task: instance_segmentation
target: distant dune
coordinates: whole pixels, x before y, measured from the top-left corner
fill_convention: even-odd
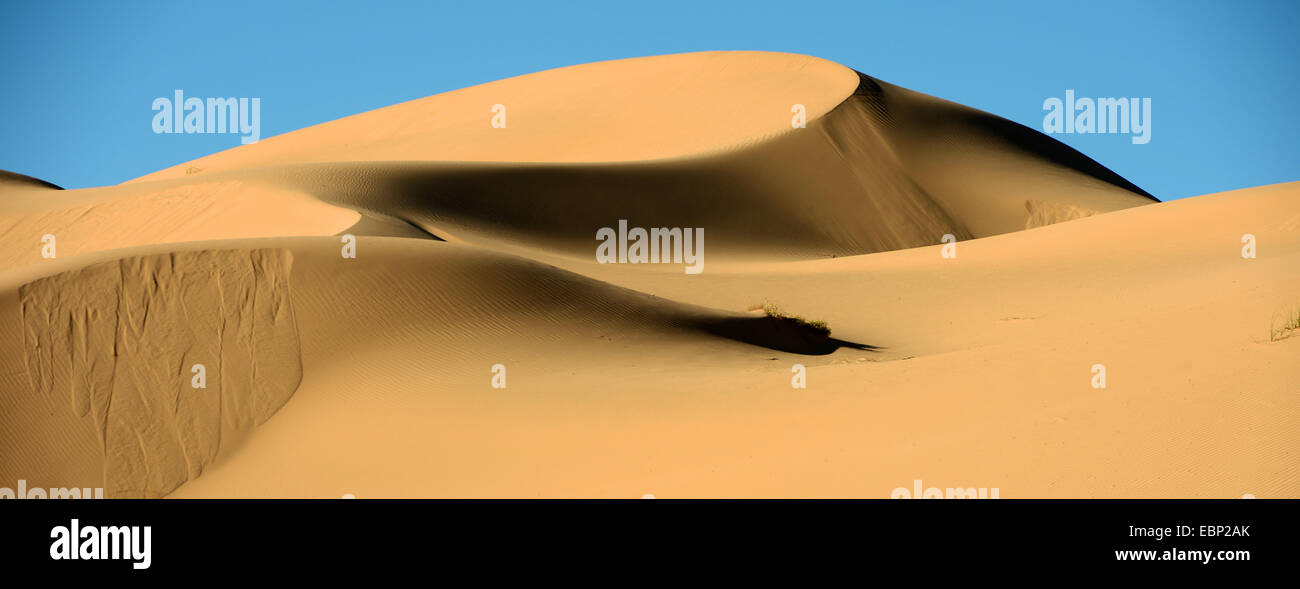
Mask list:
[[[240,146],[115,186],[70,190],[6,171],[0,180],[0,486],[101,487],[112,497],[636,497],[882,497],[921,478],[927,486],[999,488],[1005,497],[1300,497],[1299,337],[1274,328],[1300,308],[1300,182],[1163,202],[1070,147],[1016,122],[892,85],[816,57],[760,52],[711,52],[600,62],[531,74],[402,103]],[[641,228],[703,228],[702,274],[684,274],[682,264],[598,263],[598,231],[622,221]],[[1106,370],[1106,388],[1095,388],[1095,364]],[[800,365],[806,369],[806,388],[791,388]],[[1258,256],[1241,256],[1246,234]],[[193,385],[201,363],[206,387]]]

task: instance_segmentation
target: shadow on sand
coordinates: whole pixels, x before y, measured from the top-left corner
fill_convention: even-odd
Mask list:
[[[784,352],[808,355],[828,355],[842,347],[870,351],[881,351],[880,347],[837,339],[787,318],[764,317],[743,317],[716,319],[702,319],[692,323],[691,327],[725,338]]]

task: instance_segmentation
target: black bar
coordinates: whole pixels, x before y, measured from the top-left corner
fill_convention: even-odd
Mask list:
[[[731,500],[503,501],[445,500],[0,500],[0,516],[5,523],[0,555],[28,573],[89,574],[101,578],[188,578],[199,571],[250,572],[267,570],[316,575],[345,570],[428,572],[429,567],[470,572],[487,567],[560,567],[578,574],[594,563],[652,567],[702,566],[708,569],[761,565],[761,570],[804,567],[851,568],[862,565],[931,571],[970,566],[1104,571],[1118,575],[1141,572],[1162,575],[1244,574],[1285,567],[1295,561],[1296,500],[975,500]],[[53,560],[51,530],[74,520],[85,526],[150,526],[150,561],[148,569],[134,570],[131,560]],[[1118,561],[1116,551],[1155,550],[1158,558],[1173,550],[1228,551],[1240,561]],[[1129,527],[1144,528],[1194,533],[1162,538],[1138,535]]]

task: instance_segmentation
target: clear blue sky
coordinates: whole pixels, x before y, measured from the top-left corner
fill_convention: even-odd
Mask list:
[[[240,144],[237,135],[154,135],[152,101],[182,87],[188,96],[260,97],[263,138],[398,102],[520,74],[591,61],[688,51],[734,49],[787,51],[820,56],[896,84],[979,108],[1041,130],[1044,99],[1074,89],[1078,96],[1151,97],[1153,120],[1151,142],[1138,146],[1122,135],[1055,135],[1163,200],[1300,178],[1300,3],[1292,0],[1225,1],[941,2],[798,1],[778,2],[359,2],[355,5],[321,1],[123,2],[22,1],[6,6],[0,46],[0,105],[5,127],[0,144],[0,167],[76,188],[116,183]]]

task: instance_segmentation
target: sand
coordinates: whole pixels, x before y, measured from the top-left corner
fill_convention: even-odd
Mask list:
[[[713,52],[602,62],[537,73],[404,103],[262,140],[110,187],[70,190],[11,173],[0,179],[0,486],[103,487],[111,497],[889,497],[898,486],[986,488],[1014,497],[1300,497],[1300,332],[1280,328],[1300,307],[1300,182],[1162,202],[1064,144],[993,115],[898,87],[815,57],[757,52]],[[595,233],[622,220],[639,227],[705,228],[704,272],[688,275],[681,264],[600,264]],[[829,325],[830,335],[755,311],[766,305]],[[792,128],[794,104],[804,105],[806,128]],[[1254,235],[1256,258],[1242,257],[1244,234]],[[194,388],[194,364],[206,366],[206,388]],[[497,103],[506,107],[506,127],[491,126]],[[43,257],[46,234],[56,237],[57,256]],[[798,365],[805,367],[806,388],[792,388]],[[1105,388],[1094,388],[1098,364],[1105,368]]]

